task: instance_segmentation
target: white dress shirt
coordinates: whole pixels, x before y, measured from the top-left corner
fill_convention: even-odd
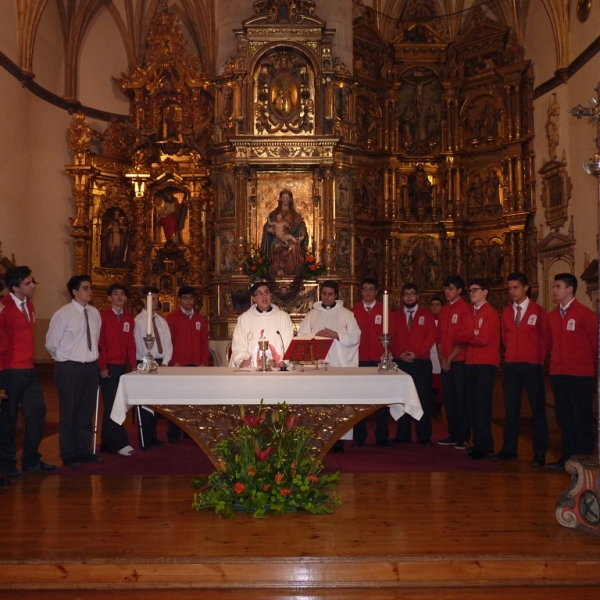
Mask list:
[[[15,303],[19,311],[22,312],[22,309],[24,308],[28,316],[29,321],[31,322],[31,313],[28,306],[28,301],[27,297],[22,301],[14,294],[11,291],[10,295]],[[24,302],[24,306],[23,307],[23,302]]]
[[[73,299],[70,303],[64,306],[55,313],[51,320],[46,337],[46,349],[57,362],[73,361],[87,363],[97,360],[99,353],[98,346],[101,324],[101,318],[98,310],[89,304],[85,307]],[[87,331],[84,308],[87,312],[91,338],[91,351],[88,345]]]
[[[163,352],[159,354],[156,339],[150,352],[155,359],[162,358],[162,365],[167,366],[172,357],[173,349],[171,335],[166,319],[155,313],[153,315],[161,342]],[[147,314],[144,308],[134,319],[135,323],[134,334],[136,345],[136,358],[140,362],[146,354],[147,349],[143,339],[146,335],[147,319]]]

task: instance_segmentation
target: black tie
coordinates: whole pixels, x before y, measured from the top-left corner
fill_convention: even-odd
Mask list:
[[[563,319],[566,313],[566,310],[568,309],[561,307],[563,306],[559,306],[560,313],[561,319]]]
[[[89,323],[87,308],[84,308],[83,312],[84,314],[86,325],[86,332],[88,349],[91,351],[92,349],[91,333]]]

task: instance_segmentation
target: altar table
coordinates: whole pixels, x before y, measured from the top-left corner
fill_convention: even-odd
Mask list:
[[[389,405],[392,416],[396,419],[407,413],[419,420],[423,413],[412,377],[402,372],[379,374],[376,368],[334,368],[314,370],[278,372],[263,372],[225,367],[160,367],[156,375],[131,373],[121,377],[111,416],[116,423],[123,423],[128,409],[135,405],[146,405],[174,421],[194,439],[216,466],[213,447],[242,423],[238,405],[259,405],[262,398],[265,406],[285,402],[296,416],[298,424],[312,430],[315,438],[315,449],[322,458],[337,439],[363,418],[384,405]]]

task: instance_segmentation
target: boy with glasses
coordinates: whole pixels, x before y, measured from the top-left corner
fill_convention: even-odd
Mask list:
[[[497,312],[487,300],[490,288],[488,280],[477,278],[469,282],[468,291],[472,307],[472,329],[465,356],[467,402],[470,422],[473,434],[473,445],[467,452],[470,459],[479,460],[493,453],[493,441],[491,425],[493,396],[495,379],[499,364],[500,328],[500,320]]]

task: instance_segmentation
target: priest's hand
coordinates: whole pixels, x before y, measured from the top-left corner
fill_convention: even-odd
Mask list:
[[[337,332],[329,329],[327,327],[316,332],[316,335],[321,337],[325,337],[333,339],[339,340],[339,336]]]
[[[246,358],[248,359],[244,359],[239,365],[239,368],[245,368],[250,366],[251,362],[251,358]]]

